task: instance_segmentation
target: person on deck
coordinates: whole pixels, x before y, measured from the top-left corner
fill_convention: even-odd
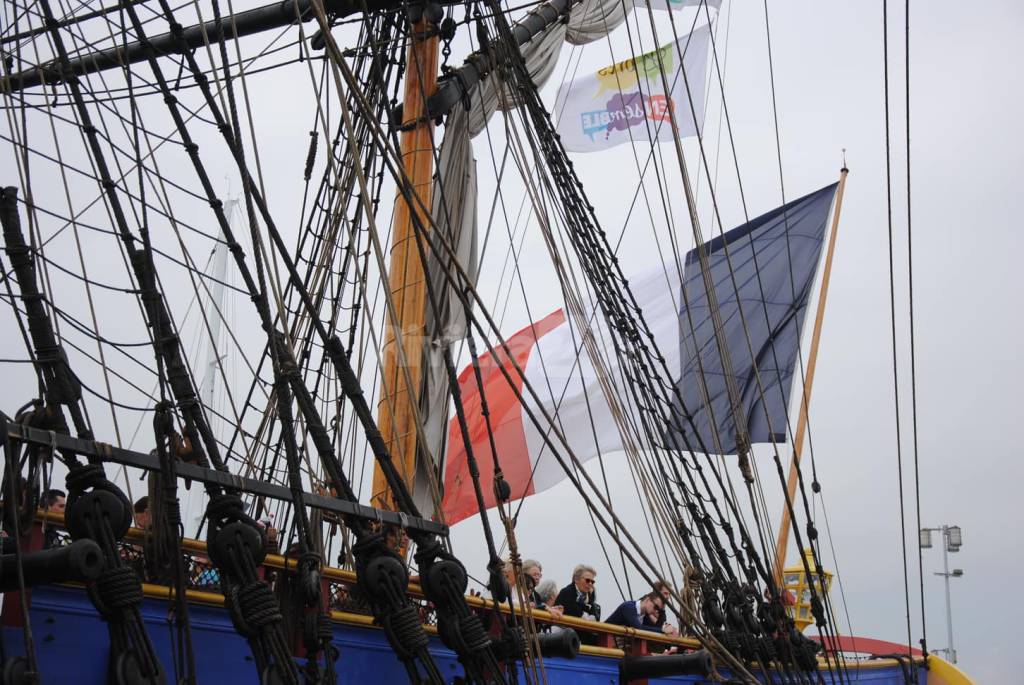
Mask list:
[[[631,627],[635,629],[652,631],[659,630],[656,626],[660,616],[664,613],[665,606],[664,599],[658,591],[652,591],[638,600],[622,602],[606,620],[606,623]]]
[[[563,615],[594,620],[600,620],[600,607],[596,602],[596,572],[593,567],[583,564],[575,566],[572,577],[572,582],[561,590],[556,599],[556,604],[563,606]]]
[[[539,561],[532,559],[527,559],[522,562],[522,568],[524,576],[528,579],[527,581],[531,588],[531,599],[534,603],[535,608],[540,608],[540,603],[536,595],[536,587],[541,582],[542,574],[542,567]]]
[[[150,528],[151,522],[149,508],[149,496],[143,496],[136,501],[133,506],[134,514],[134,522],[136,527],[144,531]]]
[[[679,631],[673,624],[667,623],[667,603],[672,593],[671,587],[660,580],[654,583],[654,592],[658,593],[663,599],[663,608],[659,613],[659,617],[657,621],[651,624],[651,629],[669,635],[678,635]]]
[[[510,606],[520,608],[519,596],[517,589],[517,582],[515,572],[515,568],[513,564],[510,560],[505,560],[503,567],[503,572],[508,585]],[[530,594],[528,590],[526,594],[528,599]],[[527,576],[527,582],[529,582],[529,576]]]
[[[151,537],[146,536],[141,544],[124,540],[119,545],[119,552],[122,559],[127,566],[131,567],[143,582],[157,582],[164,579],[169,569],[158,569],[153,566],[154,560],[153,555],[147,556],[146,550],[152,543]],[[151,532],[151,517],[149,497],[144,495],[133,503],[133,525],[145,534]]]
[[[552,580],[546,580],[539,584],[534,592],[541,598],[543,604],[543,608],[549,608],[556,606],[556,600],[559,590],[557,584]]]
[[[536,603],[538,596],[535,589],[542,574],[539,562],[532,560],[525,560],[522,566],[526,593],[525,598],[532,608],[548,610],[554,617],[561,617],[563,607]],[[511,561],[506,561],[503,569],[509,587],[512,606],[518,607],[519,603],[516,588],[516,579],[514,566]]]
[[[548,598],[538,592],[543,574],[542,567],[539,561],[532,559],[527,559],[522,562],[523,573],[526,580],[529,591],[529,599],[535,609],[542,609],[548,611],[558,618],[562,615],[562,607],[555,602],[547,602]]]
[[[44,506],[47,511],[64,515],[66,507],[66,493],[59,489],[50,489],[44,492]],[[44,541],[43,545],[44,549],[60,546],[61,542],[61,537],[58,530],[53,523],[47,521],[44,527]]]
[[[66,493],[59,489],[48,489],[44,494],[45,508],[49,511],[56,513],[64,514],[66,507]]]

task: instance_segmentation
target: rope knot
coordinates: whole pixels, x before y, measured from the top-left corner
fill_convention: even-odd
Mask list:
[[[411,604],[406,604],[384,614],[381,618],[381,624],[388,636],[390,644],[395,646],[400,658],[405,659],[412,658],[419,650],[426,649],[429,645],[429,640],[422,628],[419,613]]]
[[[173,430],[173,417],[171,411],[174,405],[170,402],[165,400],[157,403],[154,408],[155,409],[153,421],[154,430],[159,440],[170,435]]]
[[[232,522],[239,521],[248,521],[252,520],[245,514],[245,506],[238,494],[228,493],[212,496],[207,506],[207,515],[209,519],[221,525]]]
[[[98,609],[103,617],[109,620],[113,614],[141,604],[143,597],[141,582],[133,569],[127,566],[107,568],[99,577],[94,584],[94,597]]]
[[[237,594],[237,599],[239,611],[245,622],[255,630],[278,623],[282,618],[277,601],[270,587],[264,582],[257,580],[246,584],[240,587]]]
[[[102,464],[72,465],[66,478],[67,489],[73,493],[81,493],[92,488],[102,489],[104,485],[108,484]]]
[[[459,618],[459,626],[463,639],[470,650],[476,652],[485,650],[491,645],[491,640],[483,626],[482,622],[477,614],[473,613],[469,613]]]

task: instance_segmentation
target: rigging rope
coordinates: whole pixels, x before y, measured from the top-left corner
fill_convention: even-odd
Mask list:
[[[913,448],[916,526],[916,530],[921,530],[921,497],[919,463],[915,336],[913,257],[911,186],[910,91],[910,0],[905,0],[905,27],[904,34],[905,56],[905,136],[907,219],[907,241],[910,363],[912,444]],[[922,650],[927,654],[927,627],[925,611],[923,563],[923,551],[919,536],[915,536],[918,541],[917,549],[918,555],[919,589],[922,629]],[[955,652],[952,657],[955,663]]]
[[[886,178],[890,308],[895,428],[896,446],[897,482],[899,493],[900,533],[904,581],[904,592],[908,653],[913,642],[912,635],[906,536],[903,476],[903,468],[897,351],[895,300],[895,280],[892,203],[891,155],[890,144],[888,30],[888,0],[883,0],[882,6],[883,22],[884,114],[886,137]]]

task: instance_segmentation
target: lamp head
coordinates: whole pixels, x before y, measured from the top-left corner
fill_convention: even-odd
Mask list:
[[[947,550],[950,552],[958,552],[962,544],[962,534],[960,526],[951,526],[946,529],[946,536]]]

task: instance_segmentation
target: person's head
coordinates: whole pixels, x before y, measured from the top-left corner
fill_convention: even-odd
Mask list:
[[[537,593],[546,605],[553,605],[556,600],[558,592],[558,587],[554,580],[548,580],[539,584],[536,590]]]
[[[143,529],[147,529],[150,525],[149,496],[143,496],[135,502],[133,507],[134,511],[134,519],[136,527]]]
[[[528,583],[532,583],[532,587],[536,587],[540,584],[542,577],[542,565],[537,561],[532,559],[528,559],[523,562],[523,571]]]
[[[505,560],[502,569],[506,579],[509,584],[510,588],[514,588],[516,585],[515,573],[514,566],[511,560]]]
[[[657,623],[660,616],[665,610],[665,601],[660,592],[656,591],[652,591],[641,599],[640,608],[642,614],[652,623]]]
[[[66,493],[58,489],[49,489],[44,494],[44,500],[46,509],[50,511],[64,514],[66,506]]]
[[[578,591],[589,593],[594,591],[596,582],[596,572],[594,568],[588,565],[580,564],[574,568],[572,579],[574,584]]]
[[[660,580],[654,583],[653,588],[654,592],[658,593],[663,599],[663,600],[667,602],[672,592],[671,588],[668,584],[660,581]]]
[[[398,551],[405,546],[408,538],[405,530],[397,526],[391,526],[385,526],[385,538],[387,546],[394,551]]]
[[[256,522],[257,527],[265,532],[267,543],[273,545],[277,543],[278,539],[279,531],[274,525],[274,520],[275,514],[272,512],[265,512],[262,518],[258,519]]]

